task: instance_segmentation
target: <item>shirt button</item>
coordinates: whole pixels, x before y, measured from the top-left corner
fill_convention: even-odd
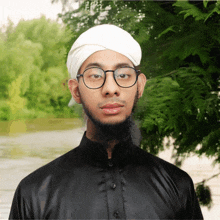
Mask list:
[[[109,161],[108,164],[109,167],[112,167],[113,165],[112,161]]]
[[[112,189],[114,189],[116,188],[116,184],[114,183],[112,183],[112,187],[111,185]]]
[[[120,218],[119,213],[118,211],[115,211],[114,214],[113,214],[116,219],[119,219]]]

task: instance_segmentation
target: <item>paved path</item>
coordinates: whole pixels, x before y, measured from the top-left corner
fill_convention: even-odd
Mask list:
[[[47,159],[36,157],[29,157],[29,152],[26,157],[24,157],[13,159],[8,158],[0,159],[0,168],[1,166],[0,175],[0,219],[7,219],[9,212],[11,203],[15,189],[19,182],[23,178],[31,172],[50,161]],[[41,151],[44,149],[53,150],[58,147],[65,146],[65,152],[77,146],[81,140],[84,130],[85,129],[78,129],[62,131],[42,132],[32,133],[26,134],[15,137],[0,137],[0,151],[7,146],[15,146],[22,145],[25,149],[30,148]],[[199,182],[208,177],[219,172],[219,166],[212,167],[212,161],[205,158],[199,158],[194,156],[187,159],[183,164],[182,169],[189,173],[195,183]],[[202,210],[205,220],[220,220],[220,176],[217,178],[213,179],[208,182],[208,185],[211,187],[213,199],[213,206],[210,211],[206,208],[202,208]],[[160,157],[168,161],[172,162],[171,157],[171,150],[168,150],[159,154]],[[52,156],[59,156],[59,150],[58,154]]]

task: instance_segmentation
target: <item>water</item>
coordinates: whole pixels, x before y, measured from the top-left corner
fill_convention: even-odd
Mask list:
[[[78,119],[37,119],[33,120],[19,120],[8,122],[0,122],[0,175],[0,219],[7,219],[8,217],[11,204],[14,192],[20,180],[33,171],[52,160],[72,149],[80,143],[84,130],[82,121]]]
[[[20,120],[9,122],[0,122],[1,131],[0,132],[0,156],[3,158],[13,159],[17,159],[27,157],[36,157],[48,159],[50,160],[65,152],[69,149],[71,149],[74,142],[77,137],[73,138],[73,134],[72,129],[82,127],[82,121],[78,119],[37,119],[35,120],[28,120],[24,121]]]
[[[82,120],[73,118],[40,118],[36,119],[24,120],[4,121],[0,121],[0,136],[17,136],[21,134],[34,132],[41,131],[67,130],[82,126]]]
[[[37,119],[33,120],[20,120],[9,122],[0,122],[0,173],[0,219],[7,219],[9,214],[10,207],[14,192],[20,180],[36,169],[52,160],[77,146],[80,142],[85,129],[81,121],[77,119]],[[183,164],[182,169],[189,173],[195,183],[199,182],[219,172],[219,166],[212,166],[212,160],[207,159],[206,157],[200,158],[194,156],[187,158]],[[213,200],[213,208],[209,211],[205,206],[202,210],[205,219],[210,220],[208,219],[216,220],[220,219],[220,176],[217,177],[206,183],[211,187]],[[172,162],[171,157],[171,150],[167,150],[158,155],[162,158],[168,161]]]

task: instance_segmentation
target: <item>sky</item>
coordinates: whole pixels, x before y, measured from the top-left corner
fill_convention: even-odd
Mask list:
[[[51,4],[51,0],[0,0],[0,27],[4,26],[2,25],[7,25],[9,17],[13,22],[16,26],[17,24],[20,20],[21,19],[28,20],[36,18],[40,18],[43,14],[44,15],[48,18],[55,20],[57,19],[57,14],[62,12],[62,6],[60,2],[58,3]]]

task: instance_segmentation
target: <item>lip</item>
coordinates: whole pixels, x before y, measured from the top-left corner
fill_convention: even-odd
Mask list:
[[[113,115],[117,114],[121,111],[121,107],[122,107],[124,106],[118,103],[109,104],[111,103],[107,104],[101,107],[101,108],[104,113],[105,114],[109,115]]]
[[[105,108],[115,108],[122,107],[124,106],[118,103],[111,103],[113,104],[110,103],[108,104],[107,104],[101,107],[102,109]]]

